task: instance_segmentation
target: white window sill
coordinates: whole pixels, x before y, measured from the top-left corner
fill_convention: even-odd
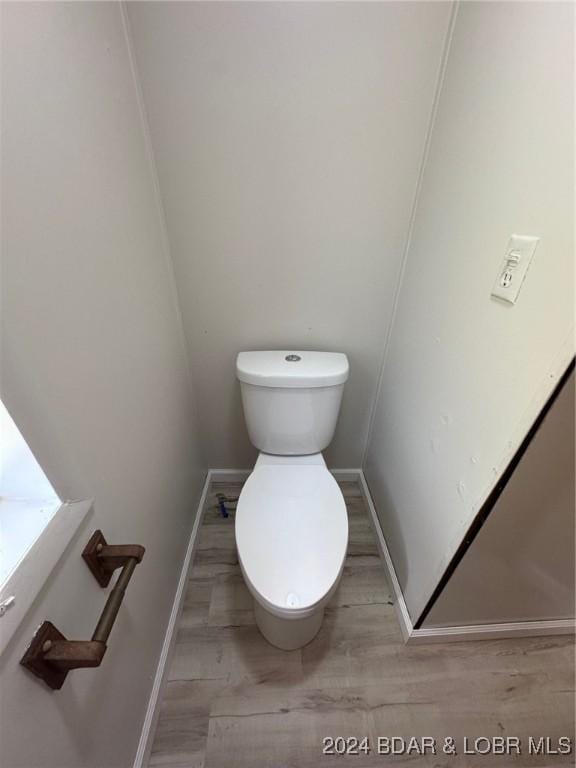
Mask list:
[[[2,507],[2,548],[6,548],[5,538],[14,545],[8,553],[9,564],[2,563],[2,572],[9,574],[0,587],[0,606],[10,599],[10,605],[0,617],[0,655],[4,650],[52,572],[83,520],[92,510],[92,500],[59,503],[56,508],[44,505],[41,513],[37,502],[3,502],[3,504],[21,505],[17,508],[6,509],[7,524],[5,529],[4,511]],[[36,533],[34,539],[30,537],[30,520]],[[46,514],[50,519],[46,525]]]

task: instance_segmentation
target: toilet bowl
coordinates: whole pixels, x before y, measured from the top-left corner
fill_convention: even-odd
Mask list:
[[[310,642],[320,629],[326,604],[335,590],[342,571],[348,540],[347,512],[341,491],[326,465],[321,452],[330,443],[336,426],[344,384],[348,377],[348,359],[341,353],[294,351],[240,352],[236,365],[246,422],[251,442],[260,452],[254,468],[241,492],[236,509],[235,533],[239,560],[244,579],[253,597],[257,624],[266,639],[280,649],[293,650]]]
[[[344,499],[321,454],[293,457],[272,456],[260,453],[253,471],[244,485],[237,504],[235,528],[238,555],[243,577],[253,597],[256,621],[264,637],[273,645],[285,650],[293,650],[310,642],[320,629],[326,604],[335,590],[342,572],[348,540],[348,521]]]

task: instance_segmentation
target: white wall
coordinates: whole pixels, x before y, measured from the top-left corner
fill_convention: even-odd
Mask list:
[[[574,109],[573,94],[573,5],[557,3],[468,3],[459,8],[405,271],[379,395],[365,469],[412,619],[417,618],[483,500],[542,406],[572,354]],[[511,232],[542,238],[516,307],[489,298]]]
[[[338,431],[327,455],[330,466],[360,466],[387,328],[419,169],[450,10],[448,3],[146,3],[129,3],[129,15],[150,125],[185,325],[197,382],[202,434],[210,467],[251,467],[255,457],[246,433],[234,368],[236,353],[244,349],[289,348],[339,350],[348,353],[351,365]]]
[[[5,768],[110,768],[131,766],[203,476],[183,341],[164,248],[160,213],[144,139],[119,4],[108,3],[19,3],[2,5],[2,397],[62,498],[95,497],[95,514],[72,543],[63,560],[0,661],[0,761]],[[36,627],[47,617],[71,639],[89,638],[106,597],[79,556],[94,527],[100,527],[111,543],[139,543],[148,550],[129,587],[101,669],[73,671],[60,692],[52,692],[17,664]]]
[[[424,622],[423,627],[434,627],[527,621],[537,619],[573,619],[575,615],[575,442],[574,373],[558,395],[481,529],[436,601]]]

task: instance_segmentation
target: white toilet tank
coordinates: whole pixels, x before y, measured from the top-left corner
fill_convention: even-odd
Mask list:
[[[332,440],[339,412],[344,384],[348,377],[349,367],[346,355],[341,353],[295,351],[256,351],[239,353],[236,364],[237,377],[240,381],[244,413],[251,443],[262,452],[279,455],[302,455],[318,453],[325,449]]]

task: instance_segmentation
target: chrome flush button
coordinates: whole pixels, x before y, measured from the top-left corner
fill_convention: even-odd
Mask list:
[[[285,357],[285,360],[289,362],[296,362],[301,360],[301,356],[294,354],[290,354]]]

